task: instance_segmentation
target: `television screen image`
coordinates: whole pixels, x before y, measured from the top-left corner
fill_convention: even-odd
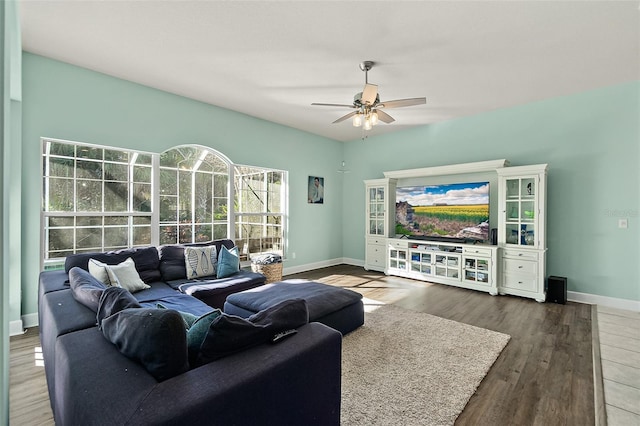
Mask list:
[[[411,238],[470,241],[485,241],[489,239],[489,182],[475,182],[448,184],[398,187],[396,191],[396,234],[406,235]]]

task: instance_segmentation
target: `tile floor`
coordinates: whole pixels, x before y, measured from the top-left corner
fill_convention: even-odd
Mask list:
[[[628,311],[605,307],[597,305],[597,309],[600,346],[605,405],[608,426],[640,426],[640,312]]]

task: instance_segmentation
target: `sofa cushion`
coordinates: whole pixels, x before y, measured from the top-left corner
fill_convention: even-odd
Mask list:
[[[229,277],[233,275],[239,271],[239,256],[237,247],[233,247],[232,249],[227,249],[226,247],[222,247],[220,255],[218,262],[217,273],[217,278],[225,278]]]
[[[141,306],[133,295],[128,291],[120,287],[108,287],[103,292],[100,298],[96,317],[98,325],[100,328],[103,320],[124,309],[131,308],[140,308]]]
[[[168,309],[136,308],[127,308],[106,318],[102,322],[102,331],[104,336],[115,345],[122,354],[141,363],[150,374],[158,381],[162,381],[186,372],[189,368],[188,361],[186,331],[182,317],[177,311]]]
[[[201,247],[210,245],[214,245],[219,256],[222,245],[230,249],[235,245],[233,241],[228,239],[222,239],[213,241],[201,243],[197,243],[170,245],[164,245],[159,248],[160,260],[159,269],[161,273],[161,277],[163,281],[169,281],[182,279],[186,279],[186,272],[184,252],[184,247]]]
[[[275,334],[286,330],[298,328],[308,322],[308,313],[305,300],[300,299],[291,299],[279,303],[246,319],[231,315],[223,314],[217,317],[210,325],[206,336],[200,348],[196,363],[198,365],[205,364],[212,361],[269,341]]]
[[[89,269],[88,263],[91,258],[110,265],[118,264],[130,257],[134,262],[141,279],[146,283],[160,280],[161,276],[159,268],[160,262],[157,247],[139,247],[107,252],[85,253],[68,256],[65,261],[65,272],[69,272],[72,267],[76,266],[88,271]]]
[[[109,276],[106,268],[107,264],[99,261],[91,257],[88,261],[88,272],[95,278],[102,283],[107,286],[111,286],[112,284],[109,278]],[[82,269],[76,266],[75,268]],[[71,271],[68,272],[71,273]]]
[[[140,277],[135,267],[135,264],[132,258],[127,258],[125,261],[116,265],[107,265],[106,268],[111,286],[123,287],[133,293],[134,292],[150,288]]]
[[[184,247],[184,257],[187,279],[194,279],[194,278],[211,276],[216,274],[217,258],[217,251],[215,245],[209,245],[211,246],[199,247]]]
[[[94,312],[97,312],[100,298],[106,287],[105,285],[88,272],[78,267],[74,267],[69,272],[69,279],[73,297],[77,301],[90,309]]]

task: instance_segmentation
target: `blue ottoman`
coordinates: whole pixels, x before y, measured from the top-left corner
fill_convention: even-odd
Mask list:
[[[232,294],[228,296],[224,305],[224,313],[235,315],[245,318],[285,300],[294,299],[304,299],[307,304],[310,322],[319,322],[337,330],[344,335],[364,324],[364,308],[361,294],[350,290],[321,283],[306,280],[294,279],[268,284],[244,291]]]

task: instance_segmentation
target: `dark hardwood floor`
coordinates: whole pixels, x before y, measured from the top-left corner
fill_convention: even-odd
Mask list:
[[[511,339],[457,420],[455,425],[592,425],[595,421],[591,326],[591,306],[570,302],[565,305],[541,304],[529,299],[505,296],[493,297],[485,293],[394,277],[348,265],[340,265],[288,276],[284,278],[305,278],[352,289],[364,295],[366,304],[392,303],[401,307],[509,334]],[[49,408],[43,368],[35,365],[34,348],[39,345],[36,327],[25,335],[11,337],[10,404],[12,425],[53,425]]]

